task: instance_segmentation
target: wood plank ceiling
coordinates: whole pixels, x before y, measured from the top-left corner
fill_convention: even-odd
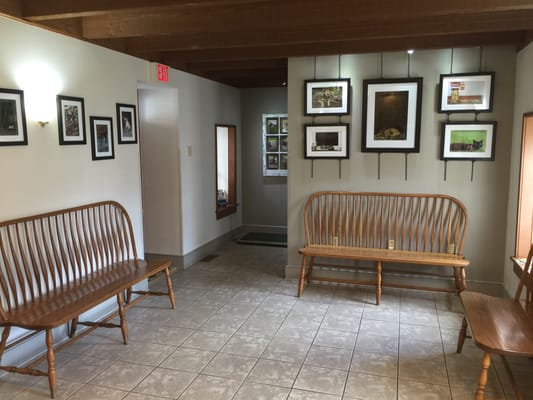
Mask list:
[[[405,50],[409,48],[423,49],[513,44],[519,49],[533,40],[533,0],[241,0],[0,0],[0,12],[52,30],[151,61],[156,61],[184,71],[237,87],[257,87],[280,86],[287,80],[287,57],[358,53]]]

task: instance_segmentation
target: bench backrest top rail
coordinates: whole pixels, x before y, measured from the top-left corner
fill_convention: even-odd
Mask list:
[[[105,266],[137,258],[137,253],[131,221],[126,211],[119,203],[112,201],[105,201],[1,222],[0,223],[0,319],[5,319],[5,315],[19,306],[24,305],[64,286],[81,281],[84,277],[97,272]]]
[[[304,225],[307,245],[320,245],[362,247],[444,253],[461,255],[468,221],[467,211],[461,202],[452,196],[437,194],[412,194],[369,192],[323,191],[311,194],[304,207]]]

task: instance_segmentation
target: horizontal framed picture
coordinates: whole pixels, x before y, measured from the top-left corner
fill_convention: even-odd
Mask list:
[[[58,123],[59,143],[61,145],[69,145],[86,144],[85,119],[84,102],[84,98],[58,95],[57,98]]]
[[[92,159],[95,160],[114,159],[114,150],[112,122],[112,118],[106,117],[90,116],[91,138]]]
[[[6,89],[0,89],[0,146],[21,145],[28,145],[24,101],[24,95],[22,90]]]
[[[404,78],[396,79],[363,80],[363,87],[362,149],[363,152],[419,152],[421,108],[423,78]]]
[[[135,105],[124,104],[116,103],[117,120],[118,140],[118,144],[133,144],[137,143],[137,128],[136,109]]]
[[[305,158],[327,158],[342,159],[349,158],[349,124],[339,124],[337,125],[305,125]]]
[[[440,75],[439,112],[443,113],[462,112],[492,112],[495,72],[488,72],[486,73],[445,74]]]
[[[346,115],[350,113],[350,78],[345,79],[329,80],[305,80],[305,115]]]
[[[494,160],[495,150],[496,122],[491,121],[487,122],[477,122],[442,122],[441,160]]]

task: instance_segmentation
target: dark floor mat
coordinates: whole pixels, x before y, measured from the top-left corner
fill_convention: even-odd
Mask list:
[[[245,244],[249,244],[270,246],[283,247],[287,247],[287,234],[270,233],[250,232],[237,240],[238,243]]]

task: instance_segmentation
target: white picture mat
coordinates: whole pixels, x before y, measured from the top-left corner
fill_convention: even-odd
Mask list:
[[[314,114],[342,114],[349,113],[348,106],[349,81],[329,81],[327,82],[307,82],[307,90],[306,103],[305,110]],[[320,108],[313,107],[313,89],[320,88],[326,88],[329,87],[340,87],[342,90],[342,106],[338,107],[334,107]]]
[[[451,124],[445,125],[444,131],[443,154],[443,158],[452,158],[457,159],[462,158],[466,159],[479,158],[491,158],[492,154],[494,134],[494,125],[490,124],[483,124],[481,123],[476,125],[468,124]],[[479,130],[484,130],[488,133],[486,135],[485,152],[480,152],[454,151],[450,151],[450,141],[453,131],[476,131]]]
[[[444,77],[442,81],[441,98],[442,111],[462,111],[466,109],[473,110],[486,110],[490,109],[490,99],[492,79],[492,75],[479,75],[471,76],[465,75],[467,76]],[[465,86],[461,91],[461,95],[478,95],[482,96],[482,102],[478,104],[458,103],[457,104],[448,102],[448,96],[451,94],[453,83],[461,83]]]
[[[338,158],[347,157],[347,126],[343,125],[338,126],[306,126],[306,133],[307,138],[306,143],[306,155],[312,157]],[[339,150],[325,151],[321,151],[313,150],[313,146],[316,142],[317,133],[325,133],[334,132],[338,133],[338,141],[340,149]]]

